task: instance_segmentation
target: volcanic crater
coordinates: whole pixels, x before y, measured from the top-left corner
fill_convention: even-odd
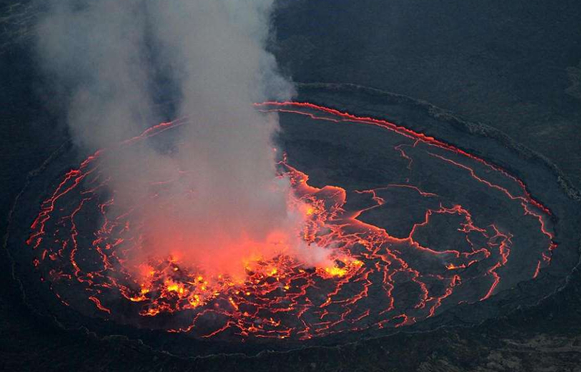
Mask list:
[[[268,102],[255,104],[256,110],[279,114],[281,129],[275,140],[279,149],[279,176],[290,179],[295,198],[306,206],[307,223],[300,235],[306,243],[332,249],[332,265],[307,267],[282,254],[271,261],[258,258],[247,265],[245,280],[237,281],[222,275],[208,276],[192,267],[181,265],[179,258],[153,257],[140,278],[124,266],[126,256],[139,249],[139,231],[147,226],[130,226],[127,217],[147,201],[136,200],[134,206],[113,216],[106,211],[116,202],[102,168],[111,166],[109,159],[145,141],[164,142],[177,137],[187,119],[156,125],[141,135],[94,154],[77,155],[71,144],[66,144],[32,175],[14,206],[6,245],[14,262],[14,277],[20,281],[26,303],[40,315],[55,319],[67,330],[82,327],[101,336],[122,335],[141,340],[151,347],[186,356],[236,352],[254,353],[264,349],[286,350],[299,347],[340,344],[368,337],[387,336],[395,332],[428,331],[443,326],[473,325],[523,306],[533,305],[562,286],[578,260],[579,232],[578,194],[551,163],[499,132],[481,124],[469,123],[431,105],[410,98],[351,85],[305,84],[294,102]],[[181,179],[178,174],[152,185],[152,196]]]

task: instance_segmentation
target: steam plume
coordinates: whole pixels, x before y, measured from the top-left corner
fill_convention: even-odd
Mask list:
[[[274,57],[264,49],[269,37],[269,20],[274,0],[184,0],[180,1],[106,0],[56,0],[50,2],[47,12],[38,26],[38,49],[41,62],[48,75],[70,92],[66,104],[71,132],[76,143],[90,149],[106,147],[117,141],[135,135],[168,114],[154,109],[161,92],[171,95],[177,105],[172,115],[189,119],[172,151],[162,151],[150,144],[124,153],[114,162],[125,167],[110,166],[116,206],[123,209],[136,204],[141,205],[133,218],[135,223],[143,226],[142,252],[134,258],[138,262],[153,256],[173,255],[178,259],[200,266],[206,271],[239,275],[244,266],[243,262],[254,255],[269,258],[284,250],[309,265],[327,259],[324,251],[304,246],[297,234],[303,222],[302,215],[289,206],[290,189],[288,180],[276,176],[275,154],[271,140],[278,127],[277,117],[264,115],[253,109],[252,102],[273,98],[288,99],[293,95],[293,85],[279,75]],[[151,200],[152,186],[177,176],[179,180],[164,187]]]

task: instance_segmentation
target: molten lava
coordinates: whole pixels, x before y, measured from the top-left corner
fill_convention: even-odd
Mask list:
[[[507,228],[473,215],[474,211],[412,183],[390,183],[378,188],[348,191],[338,186],[313,187],[308,184],[309,176],[297,169],[285,155],[279,163],[280,175],[290,180],[294,194],[290,203],[304,221],[303,230],[299,232],[305,251],[326,248],[330,256],[313,267],[305,266],[282,249],[276,256],[266,258],[258,254],[246,256],[243,275],[237,277],[184,264],[178,251],[165,257],[151,257],[137,267],[131,267],[129,257],[140,249],[146,226],[131,225],[129,216],[138,211],[144,201],[136,201],[133,206],[112,216],[110,212],[115,204],[115,194],[107,189],[110,180],[105,176],[103,159],[147,139],[184,125],[186,121],[158,124],[139,136],[120,143],[118,147],[98,151],[65,175],[54,191],[42,204],[40,212],[32,224],[28,245],[37,252],[34,264],[63,304],[91,316],[98,316],[141,327],[188,333],[194,337],[230,340],[268,338],[303,340],[348,331],[406,326],[434,316],[460,303],[482,302],[495,294],[511,257],[513,235]],[[537,277],[541,269],[550,263],[552,250],[556,248],[548,221],[550,210],[531,196],[523,182],[504,169],[441,141],[382,120],[360,117],[307,103],[285,102],[268,102],[257,105],[257,109],[310,117],[315,122],[319,120],[377,126],[392,131],[407,141],[394,148],[410,171],[415,167],[413,150],[423,145],[430,160],[466,175],[479,187],[520,207],[523,215],[545,240],[547,248],[524,269],[530,278]],[[426,204],[423,220],[412,224],[408,236],[395,236],[385,229],[362,222],[362,216],[385,207],[392,192],[408,193]],[[428,246],[419,237],[439,221],[448,221],[447,230],[438,232],[459,237],[452,246]],[[163,193],[164,183],[180,182],[178,173],[175,178],[153,185],[157,193]],[[348,197],[360,200],[357,208],[349,206]]]

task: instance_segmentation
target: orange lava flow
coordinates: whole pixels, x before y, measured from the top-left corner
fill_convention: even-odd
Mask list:
[[[303,340],[344,332],[407,326],[436,315],[459,304],[486,300],[495,294],[503,280],[503,271],[510,261],[513,235],[505,228],[492,223],[479,224],[470,209],[440,198],[437,193],[409,183],[389,183],[377,188],[349,192],[338,186],[312,187],[308,175],[291,165],[291,159],[283,157],[279,164],[280,176],[290,179],[297,207],[307,220],[300,233],[305,244],[331,249],[331,264],[310,268],[283,254],[269,260],[248,256],[245,278],[235,279],[220,274],[208,275],[194,267],[183,266],[178,256],[151,257],[148,263],[137,268],[129,267],[127,257],[140,248],[139,232],[147,227],[131,225],[129,216],[139,211],[141,201],[122,213],[108,214],[115,202],[115,194],[107,190],[108,181],[102,160],[129,146],[188,123],[183,120],[152,127],[139,136],[122,142],[116,147],[98,151],[65,175],[43,204],[32,225],[27,245],[36,252],[34,263],[43,280],[47,280],[61,302],[91,316],[98,316],[141,327],[187,333],[194,337],[230,340],[269,338]],[[529,218],[546,241],[546,247],[530,268],[530,278],[537,277],[541,269],[550,263],[551,251],[556,248],[548,221],[551,211],[530,195],[525,183],[502,168],[439,140],[383,120],[357,116],[308,103],[288,102],[266,102],[255,106],[260,110],[305,116],[311,119],[378,126],[410,140],[410,148],[422,143],[439,150],[428,154],[431,160],[467,175],[477,185],[521,206],[523,218]],[[393,236],[385,229],[361,221],[362,215],[386,206],[386,192],[405,192],[428,203],[422,221],[413,223],[408,236]],[[436,249],[421,243],[416,236],[429,228],[434,219],[449,217],[459,221],[450,230],[462,237],[457,245]],[[403,144],[394,148],[411,170],[415,160]],[[347,207],[348,194],[365,201],[365,207],[354,209]],[[493,179],[471,165],[479,164],[498,177]]]

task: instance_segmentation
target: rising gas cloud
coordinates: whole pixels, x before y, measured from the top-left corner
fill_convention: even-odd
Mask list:
[[[238,277],[243,274],[246,261],[259,257],[269,259],[284,251],[308,266],[328,261],[328,252],[316,247],[307,247],[299,237],[304,220],[300,204],[293,200],[288,180],[276,174],[276,158],[272,138],[278,129],[278,117],[257,112],[251,103],[268,99],[289,99],[294,93],[292,84],[279,74],[274,56],[265,49],[271,35],[270,20],[274,0],[187,0],[173,1],[151,0],[55,0],[48,3],[38,25],[38,57],[48,80],[63,92],[62,102],[75,144],[87,150],[109,147],[120,140],[136,135],[149,126],[167,118],[167,106],[162,110],[159,103],[165,99],[172,101],[170,116],[189,120],[168,151],[150,142],[111,160],[117,166],[108,167],[116,206],[126,211],[129,206],[140,205],[131,218],[132,223],[142,226],[139,253],[130,258],[138,266],[152,257],[170,257],[213,273],[225,273]]]

